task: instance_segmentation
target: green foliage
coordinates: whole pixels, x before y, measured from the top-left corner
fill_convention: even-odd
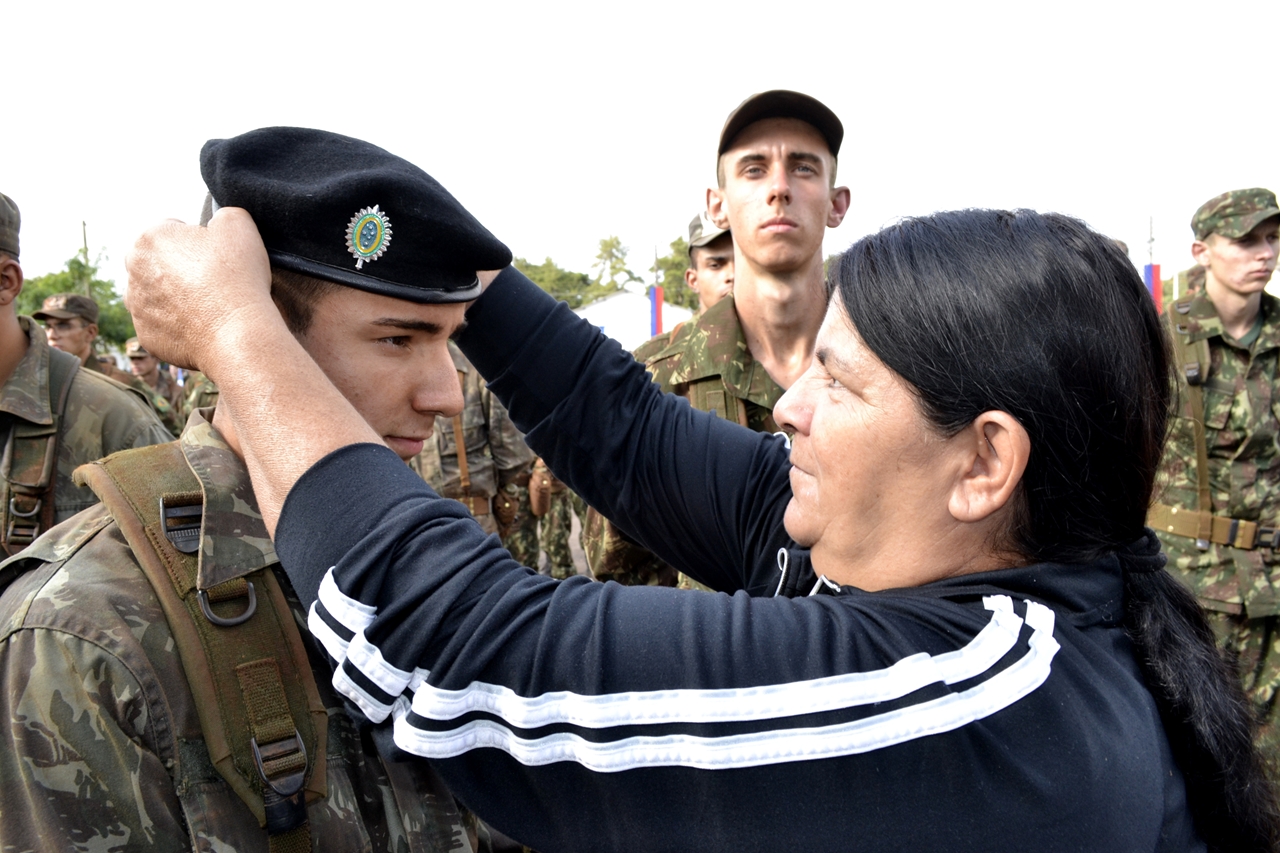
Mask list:
[[[569,271],[559,267],[549,256],[538,266],[522,258],[514,258],[513,265],[542,289],[558,299],[564,301],[573,309],[580,308],[602,297],[621,290],[620,286],[596,283],[587,274]]]
[[[617,236],[611,236],[600,240],[596,263],[592,266],[597,272],[594,280],[597,285],[607,285],[611,292],[621,291],[626,283],[641,281],[626,265],[628,250]]]
[[[123,347],[124,342],[135,334],[132,320],[121,298],[115,291],[114,282],[97,278],[98,268],[96,263],[88,263],[82,254],[78,254],[66,261],[66,268],[57,272],[27,279],[16,303],[17,313],[29,316],[40,309],[47,297],[60,293],[86,293],[86,282],[89,294],[99,305],[99,339],[114,346]]]
[[[664,302],[681,306],[697,312],[699,308],[699,298],[697,293],[687,286],[685,272],[689,265],[689,253],[687,241],[681,236],[670,243],[670,254],[657,258],[649,272],[658,274],[658,283],[664,288]]]

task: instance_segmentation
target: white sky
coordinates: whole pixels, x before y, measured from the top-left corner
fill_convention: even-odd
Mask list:
[[[87,221],[91,256],[104,251],[103,274],[124,286],[123,259],[138,232],[165,217],[196,219],[204,193],[197,156],[202,142],[275,123],[319,127],[366,139],[416,163],[438,179],[519,255],[587,272],[601,237],[617,233],[631,250],[632,268],[641,273],[684,230],[714,179],[714,149],[724,117],[744,96],[770,88],[796,88],[826,101],[846,124],[839,179],[853,190],[852,212],[825,242],[829,254],[901,216],[968,206],[1023,207],[1071,213],[1129,244],[1135,264],[1147,261],[1148,216],[1155,218],[1156,258],[1166,272],[1189,265],[1190,216],[1198,205],[1222,190],[1259,185],[1278,189],[1277,55],[1280,2],[1156,3],[777,2],[600,4],[506,3],[357,2],[65,3],[47,1],[6,5],[3,59],[9,73],[0,146],[0,186],[23,210],[22,261],[28,277],[58,269],[81,245],[80,221]]]

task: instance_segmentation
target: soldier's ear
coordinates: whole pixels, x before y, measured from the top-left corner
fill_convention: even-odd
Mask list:
[[[706,192],[707,215],[718,228],[729,229],[729,224],[721,192],[715,188],[708,188]]]
[[[1209,251],[1210,247],[1207,241],[1195,240],[1191,246],[1191,252],[1197,264],[1203,267],[1208,267],[1210,262]]]
[[[8,306],[15,302],[22,289],[24,282],[24,277],[20,264],[14,259],[0,252],[0,306]]]

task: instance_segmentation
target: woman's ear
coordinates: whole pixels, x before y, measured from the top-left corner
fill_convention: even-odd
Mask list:
[[[986,519],[1008,504],[1015,492],[1028,463],[1031,446],[1029,436],[1019,421],[1007,412],[995,410],[980,414],[970,426],[953,438],[963,456],[960,476],[954,484],[948,506],[951,515],[959,522],[977,522]]]

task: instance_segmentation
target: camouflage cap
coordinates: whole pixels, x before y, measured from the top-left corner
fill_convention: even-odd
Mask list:
[[[20,212],[17,206],[7,195],[0,193],[0,251],[4,252],[15,258],[19,257]]]
[[[38,320],[83,318],[87,323],[97,323],[99,316],[99,308],[95,300],[80,294],[62,293],[53,295],[45,299],[41,310],[34,313],[33,317]]]
[[[125,343],[124,347],[126,356],[130,358],[143,358],[150,355],[148,351],[143,347],[137,337],[131,337]]]
[[[711,220],[704,210],[692,219],[689,225],[689,236],[688,243],[690,250],[708,245],[723,235],[729,233],[728,229],[722,229]]]
[[[1252,188],[1225,192],[1204,203],[1196,212],[1190,224],[1196,240],[1203,240],[1211,234],[1218,234],[1230,238],[1238,238],[1247,234],[1264,221],[1280,215],[1280,206],[1274,193],[1264,188]]]

